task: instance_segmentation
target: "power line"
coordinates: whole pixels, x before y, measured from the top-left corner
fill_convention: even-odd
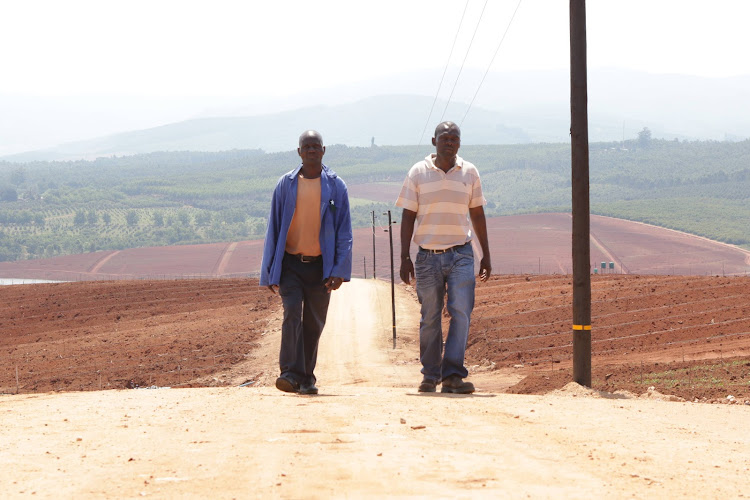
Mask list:
[[[506,36],[518,10],[521,4],[522,0],[519,0],[516,9],[515,9],[499,43],[488,66],[480,82],[474,95],[471,100],[463,117],[459,125],[462,126],[463,122],[472,106],[475,99],[478,94],[487,75],[493,63]]]
[[[469,4],[469,0],[467,0],[454,39],[440,82],[427,119],[420,138],[418,145],[421,145],[423,138],[428,126],[433,111],[441,89],[452,55],[467,9]]]
[[[455,90],[466,60],[471,49],[472,44],[483,16],[488,0],[485,0],[485,2],[476,25],[471,39],[457,76],[442,115],[441,114],[440,122],[442,123],[445,113],[450,103],[453,93]]]

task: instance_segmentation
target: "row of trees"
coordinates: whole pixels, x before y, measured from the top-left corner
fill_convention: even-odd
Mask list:
[[[71,162],[42,162],[22,164],[0,163],[0,259],[9,260],[124,247],[235,240],[263,235],[272,189],[279,177],[300,162],[295,151],[266,154],[259,151],[230,151],[218,153],[175,152]],[[636,141],[590,144],[590,190],[592,212],[654,223],[750,247],[750,227],[737,222],[750,196],[750,142],[686,142],[655,140],[644,130]],[[464,145],[460,154],[480,167],[488,215],[570,210],[570,144]],[[350,186],[379,182],[398,187],[411,165],[431,152],[432,146],[350,148],[342,145],[329,145],[324,159]],[[395,208],[392,203],[352,199],[352,217],[355,227],[371,224],[371,211],[378,213]],[[715,207],[709,225],[698,215],[709,206]]]

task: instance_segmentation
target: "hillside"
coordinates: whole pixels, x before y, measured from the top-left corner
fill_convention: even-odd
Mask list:
[[[425,93],[425,82],[439,82],[439,70],[421,70],[330,88],[315,89],[282,98],[163,98],[122,96],[112,102],[103,96],[57,98],[47,97],[19,103],[19,96],[0,95],[0,104],[9,114],[0,126],[0,151],[17,151],[1,158],[8,161],[73,160],[164,151],[222,151],[234,149],[261,149],[268,152],[289,150],[302,129],[317,128],[330,144],[342,144],[352,147],[369,146],[373,136],[378,145],[418,144],[426,122],[433,128],[441,116],[461,123],[466,144],[487,144],[567,142],[570,117],[569,74],[565,71],[489,72],[479,94],[475,96],[476,86],[484,77],[479,71],[467,68],[449,106],[441,98],[433,108],[434,94]],[[609,69],[591,69],[589,76],[589,133],[591,142],[631,141],[645,126],[652,130],[655,138],[670,140],[742,140],[750,137],[750,128],[743,105],[750,100],[748,77],[709,78],[681,75],[664,75]],[[22,144],[49,144],[44,148],[23,149]],[[458,67],[450,67],[447,81],[457,76]],[[476,97],[468,115],[467,106]],[[155,126],[137,126],[151,121]],[[67,123],[63,131],[58,123]]]
[[[268,154],[258,150],[239,150],[216,153],[176,152],[141,155],[72,162],[0,163],[0,261],[36,259],[88,252],[122,250],[141,247],[215,243],[256,239],[264,235],[271,191],[279,177],[298,163],[296,151]],[[750,248],[750,166],[750,142],[680,142],[649,139],[645,134],[641,140],[621,143],[597,143],[590,146],[590,196],[592,213],[648,223]],[[571,211],[570,149],[568,144],[519,144],[511,145],[465,145],[460,153],[480,167],[488,217],[494,216]],[[370,227],[374,211],[377,224],[383,225],[383,212],[395,210],[394,203],[408,167],[431,151],[428,146],[374,147],[353,148],[334,144],[327,147],[325,161],[348,183],[354,228]]]
[[[3,159],[15,162],[77,160],[113,156],[126,156],[165,151],[226,151],[238,149],[259,149],[272,152],[287,151],[296,147],[296,138],[314,122],[317,129],[323,132],[328,143],[364,146],[375,140],[377,144],[393,145],[416,144],[420,138],[418,133],[424,125],[422,115],[432,102],[431,97],[394,95],[373,97],[335,106],[312,106],[284,112],[254,116],[241,116],[197,118],[167,125],[64,144],[53,148],[8,156]],[[477,108],[472,111],[472,123],[466,127],[467,144],[510,144],[531,142],[534,138],[520,128],[504,125],[505,119],[501,112]],[[398,114],[399,120],[391,119]],[[430,143],[427,136],[424,143]]]

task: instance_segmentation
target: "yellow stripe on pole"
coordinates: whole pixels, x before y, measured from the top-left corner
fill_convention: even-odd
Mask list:
[[[591,325],[573,325],[573,330],[591,330]]]

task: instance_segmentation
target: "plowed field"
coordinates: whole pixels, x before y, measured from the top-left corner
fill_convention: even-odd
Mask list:
[[[114,388],[161,386],[180,387],[233,385],[246,381],[261,383],[276,375],[254,367],[252,357],[262,335],[279,327],[279,299],[250,279],[215,279],[211,280],[101,281],[0,287],[0,393],[94,390]],[[698,401],[725,402],[730,394],[738,401],[750,400],[750,277],[602,275],[592,277],[592,388],[606,391],[627,390],[641,395],[652,385],[660,392]],[[505,276],[497,276],[479,286],[466,360],[472,374],[486,376],[512,373],[525,378],[508,392],[539,393],[562,387],[572,380],[571,280],[569,276]],[[411,288],[400,284],[412,303],[398,306],[419,308]],[[245,379],[225,375],[241,364]],[[398,325],[414,333],[416,324]],[[414,369],[415,384],[419,378],[418,367]]]
[[[750,277],[729,277],[608,275],[592,277],[592,387],[606,391],[627,390],[640,395],[653,385],[662,393],[673,394],[690,400],[719,401],[730,395],[750,400]],[[478,288],[468,352],[473,359],[506,367],[513,366],[530,377],[511,390],[515,392],[540,393],[554,387],[560,387],[572,379],[572,282],[570,277],[544,276],[499,276]]]

